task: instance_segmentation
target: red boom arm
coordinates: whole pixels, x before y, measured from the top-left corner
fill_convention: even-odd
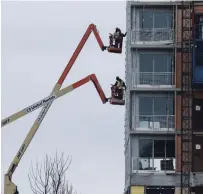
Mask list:
[[[94,24],[90,24],[81,40],[72,56],[67,65],[61,76],[58,81],[58,84],[62,85],[67,75],[71,69],[78,56],[86,42],[92,31],[93,31],[94,34],[101,49],[104,50],[104,45],[98,33],[95,25]]]
[[[73,85],[72,83],[73,89],[75,89],[85,84],[90,81],[92,81],[101,99],[103,103],[106,103],[108,100],[105,95],[101,86],[100,85],[98,80],[95,74],[92,74],[84,78],[79,81],[74,83]]]

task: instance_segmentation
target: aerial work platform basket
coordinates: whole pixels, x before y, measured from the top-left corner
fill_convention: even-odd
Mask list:
[[[112,84],[111,91],[111,98],[109,100],[110,104],[115,105],[125,105],[124,89],[118,89],[113,85]]]

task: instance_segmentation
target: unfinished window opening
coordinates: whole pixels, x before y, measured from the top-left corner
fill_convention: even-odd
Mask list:
[[[135,162],[138,164],[137,169],[133,169],[135,170],[139,170],[148,172],[150,171],[159,172],[174,171],[175,169],[175,140],[173,139],[140,139],[139,142],[139,154],[138,161]]]
[[[174,119],[174,97],[172,96],[139,96],[139,111],[138,115],[134,118],[132,118],[136,120],[134,128],[137,130],[174,130],[175,126]]]

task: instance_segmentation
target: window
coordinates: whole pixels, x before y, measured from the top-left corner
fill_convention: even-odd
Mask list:
[[[152,140],[150,139],[143,139],[139,140],[139,156],[144,158],[148,158],[152,157]]]
[[[197,41],[195,44],[195,50],[196,54],[203,54],[203,42],[201,41]]]
[[[140,115],[153,115],[153,98],[149,97],[140,97],[139,108],[140,109],[139,112]]]
[[[153,54],[140,54],[139,56],[140,72],[153,72]]]
[[[148,96],[144,97],[140,96],[139,101],[139,115],[174,115],[174,98],[169,96],[163,97],[158,97],[160,96],[155,97],[151,96],[147,97]]]
[[[175,158],[175,140],[167,140],[169,139],[164,140],[160,140],[144,139],[140,139],[139,142],[139,157],[142,158],[162,158],[160,159],[167,158]]]
[[[175,141],[173,140],[154,140],[154,158],[168,158],[172,157],[171,158],[175,157]]]
[[[198,66],[203,66],[203,42],[202,41],[198,41],[194,44],[196,45],[194,56],[195,54],[194,58],[195,56],[195,65]]]
[[[158,54],[154,53],[150,54],[145,53],[141,53],[139,56],[140,72],[160,72],[164,73],[167,72],[172,72],[172,54],[161,54],[163,53]]]
[[[174,115],[174,98],[170,97],[155,97],[154,100],[154,112],[153,110],[154,115]]]
[[[154,28],[172,28],[172,13],[168,12],[164,12],[156,11],[154,13]]]
[[[175,140],[173,139],[167,139],[163,137],[163,139],[139,139],[139,162],[137,166],[138,170],[142,170],[165,171],[174,171],[175,169]]]
[[[171,53],[156,53],[141,52],[139,55],[138,60],[139,58],[139,73],[140,71],[139,78],[139,84],[154,85],[173,85],[174,82],[173,77],[173,54]]]
[[[195,26],[196,30],[195,31],[195,35],[196,39],[201,39],[202,41],[203,37],[203,15],[195,15],[195,19],[194,17],[195,22]]]
[[[167,140],[166,147],[166,157],[175,157],[175,140]]]
[[[164,158],[165,156],[165,143],[167,143],[163,140],[155,140],[154,143],[154,157],[157,158]]]
[[[168,54],[155,54],[153,58],[154,58],[154,72],[172,72],[172,55]]]
[[[149,11],[140,11],[140,28],[153,28],[153,11],[147,10]]]
[[[160,10],[150,9],[144,10],[144,9],[139,11],[140,18],[139,27],[143,29],[161,28],[172,28],[172,26],[173,16],[172,11],[166,10]]]
[[[203,66],[203,54],[196,54],[195,59],[195,65],[198,66]]]

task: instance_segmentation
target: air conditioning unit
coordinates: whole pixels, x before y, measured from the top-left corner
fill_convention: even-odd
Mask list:
[[[158,130],[160,129],[160,122],[150,122],[150,128]]]

